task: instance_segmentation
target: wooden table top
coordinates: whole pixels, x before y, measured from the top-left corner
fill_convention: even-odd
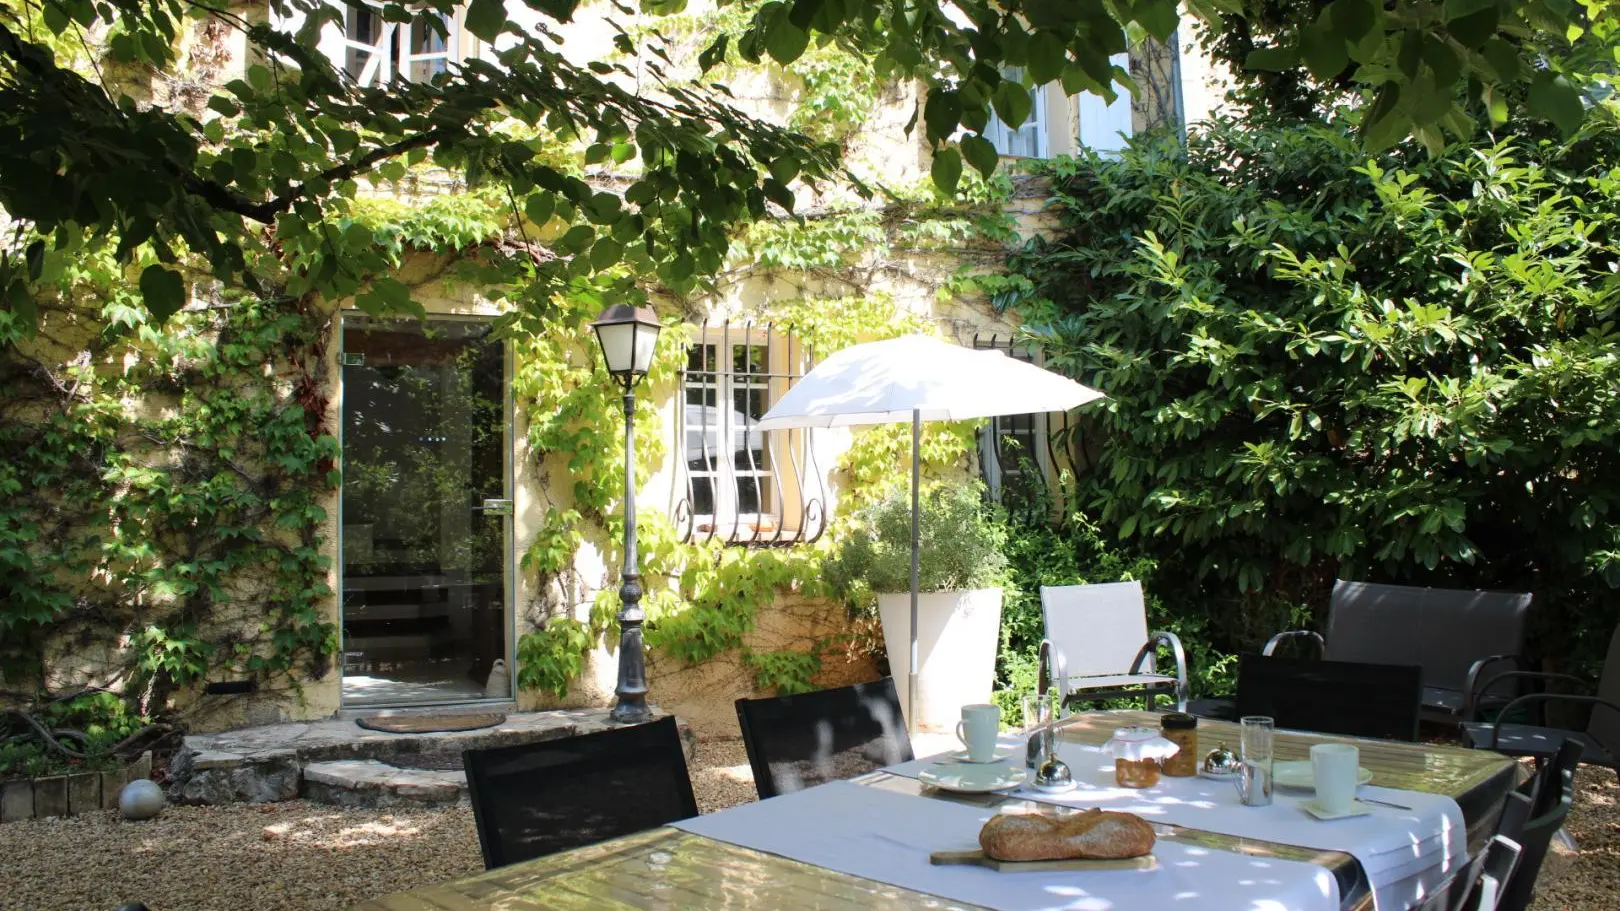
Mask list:
[[[494,870],[468,878],[384,897],[357,906],[353,911],[607,911],[720,908],[736,911],[788,911],[813,908],[828,911],[927,909],[931,911],[987,911],[978,906],[956,903],[665,827]],[[1327,740],[1356,742],[1376,785],[1449,795],[1465,807],[1472,844],[1476,827],[1487,833],[1495,818],[1489,811],[1516,781],[1517,763],[1497,754],[1439,745],[1364,740],[1279,730],[1274,741],[1278,759],[1307,758],[1310,744]],[[1358,864],[1348,854],[1300,848],[1174,826],[1155,825],[1160,837],[1245,853],[1313,862],[1336,873],[1346,909],[1371,909],[1371,897]],[[1101,744],[1124,724],[1157,724],[1158,714],[1138,711],[1081,713],[1065,720],[1060,736],[1071,742]],[[987,807],[1027,803],[1000,795],[968,796],[939,793],[912,779],[879,772],[855,779],[862,784],[940,799],[963,800]],[[1222,741],[1236,748],[1238,725],[1200,719],[1201,751]],[[1478,820],[1468,813],[1470,803],[1487,809]]]

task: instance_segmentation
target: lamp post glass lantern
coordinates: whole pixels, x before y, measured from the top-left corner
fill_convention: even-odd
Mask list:
[[[610,718],[621,723],[638,723],[652,718],[646,699],[647,688],[642,643],[641,589],[636,539],[634,453],[635,386],[649,371],[661,325],[653,311],[643,307],[616,304],[605,309],[592,324],[608,371],[623,387],[623,409],[625,425],[624,551],[621,585],[620,635],[616,697]]]

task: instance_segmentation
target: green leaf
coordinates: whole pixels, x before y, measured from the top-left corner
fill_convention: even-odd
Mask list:
[[[939,142],[946,140],[955,132],[959,123],[962,109],[961,100],[956,90],[938,89],[931,92],[926,101],[923,114],[927,137],[930,141]]]
[[[1059,78],[1067,61],[1067,46],[1062,37],[1054,32],[1043,29],[1035,32],[1030,38],[1027,50],[1027,70],[1033,83],[1038,86],[1046,84]]]
[[[963,157],[986,178],[992,177],[999,163],[999,155],[991,142],[978,135],[970,135],[962,138],[960,148]]]
[[[146,307],[154,323],[160,325],[181,309],[185,302],[185,292],[184,281],[178,272],[154,264],[148,266],[142,271],[139,281],[139,286]]]
[[[465,26],[469,32],[485,42],[493,42],[501,32],[506,23],[506,13],[503,0],[472,0],[467,8],[464,19]]]
[[[1396,83],[1387,83],[1380,90],[1372,104],[1363,115],[1362,130],[1363,144],[1370,151],[1378,152],[1390,148],[1405,136],[1410,125],[1410,117],[1400,111],[1401,89]]]
[[[701,73],[706,73],[725,60],[730,38],[730,34],[723,34],[699,54],[698,61]]]
[[[1520,51],[1511,44],[1500,37],[1492,37],[1486,41],[1480,50],[1489,69],[1498,83],[1511,83],[1518,81],[1521,70]]]
[[[962,173],[962,155],[954,148],[944,147],[936,150],[931,167],[931,176],[934,184],[942,192],[948,195],[954,194]]]
[[[1447,23],[1446,28],[1450,35],[1465,47],[1472,49],[1480,47],[1496,35],[1500,21],[1500,10],[1493,6],[1470,15],[1451,20]]]
[[[1270,47],[1254,49],[1245,59],[1244,68],[1250,70],[1272,72],[1281,72],[1295,67],[1299,61],[1299,52],[1298,47]]]
[[[587,225],[575,225],[556,241],[557,248],[568,254],[576,254],[587,248],[595,237],[595,232],[593,228]]]
[[[1527,105],[1531,113],[1550,121],[1567,137],[1578,129],[1585,115],[1585,109],[1579,93],[1564,76],[1541,70],[1535,75],[1530,84]]]
[[[1349,63],[1348,49],[1343,36],[1324,21],[1302,30],[1300,51],[1309,70],[1318,80],[1327,81],[1342,72]]]
[[[1029,90],[1018,83],[1004,80],[997,86],[992,97],[992,104],[999,119],[1007,126],[1017,128],[1026,122],[1032,110],[1033,103]]]
[[[272,82],[272,75],[268,68],[260,64],[252,64],[247,68],[246,75],[247,80],[254,89],[260,92],[266,92],[270,89]]]
[[[808,32],[796,25],[785,15],[780,15],[771,24],[765,35],[765,48],[769,55],[780,64],[786,65],[798,59],[804,52],[807,47],[809,39]]]
[[[1499,9],[1499,0],[1445,0],[1443,7],[1443,13],[1445,20],[1449,22],[1474,15],[1486,9]]]
[[[1431,36],[1424,39],[1422,46],[1422,56],[1433,75],[1435,85],[1440,89],[1449,93],[1461,75],[1461,60],[1448,43]]]
[[[525,202],[525,215],[529,221],[538,227],[543,227],[552,217],[554,205],[553,197],[548,193],[541,192],[530,195]]]
[[[1324,11],[1324,20],[1330,23],[1344,41],[1352,43],[1358,41],[1371,30],[1378,15],[1371,0],[1335,0]]]

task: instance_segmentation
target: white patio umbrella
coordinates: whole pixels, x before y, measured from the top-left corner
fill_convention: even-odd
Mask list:
[[[771,408],[755,426],[758,430],[813,428],[912,422],[912,505],[909,655],[906,712],[908,719],[914,719],[918,666],[920,438],[922,421],[955,421],[1005,415],[1067,411],[1104,396],[1100,392],[999,351],[969,349],[926,336],[907,336],[857,345],[836,352],[811,370]]]

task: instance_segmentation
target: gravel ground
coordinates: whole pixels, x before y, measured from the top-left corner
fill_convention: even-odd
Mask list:
[[[459,809],[417,812],[348,810],[297,801],[279,804],[220,808],[171,807],[159,819],[144,823],[120,823],[113,813],[0,825],[0,911],[109,911],[123,901],[142,900],[155,911],[339,911],[367,898],[476,873],[482,868],[471,812]],[[1580,777],[1580,797],[1568,827],[1581,846],[1577,856],[1549,859],[1534,911],[1612,911],[1620,890],[1620,789],[1612,772],[1585,770]],[[752,777],[740,741],[701,743],[693,770],[694,788],[704,813],[754,799]]]

